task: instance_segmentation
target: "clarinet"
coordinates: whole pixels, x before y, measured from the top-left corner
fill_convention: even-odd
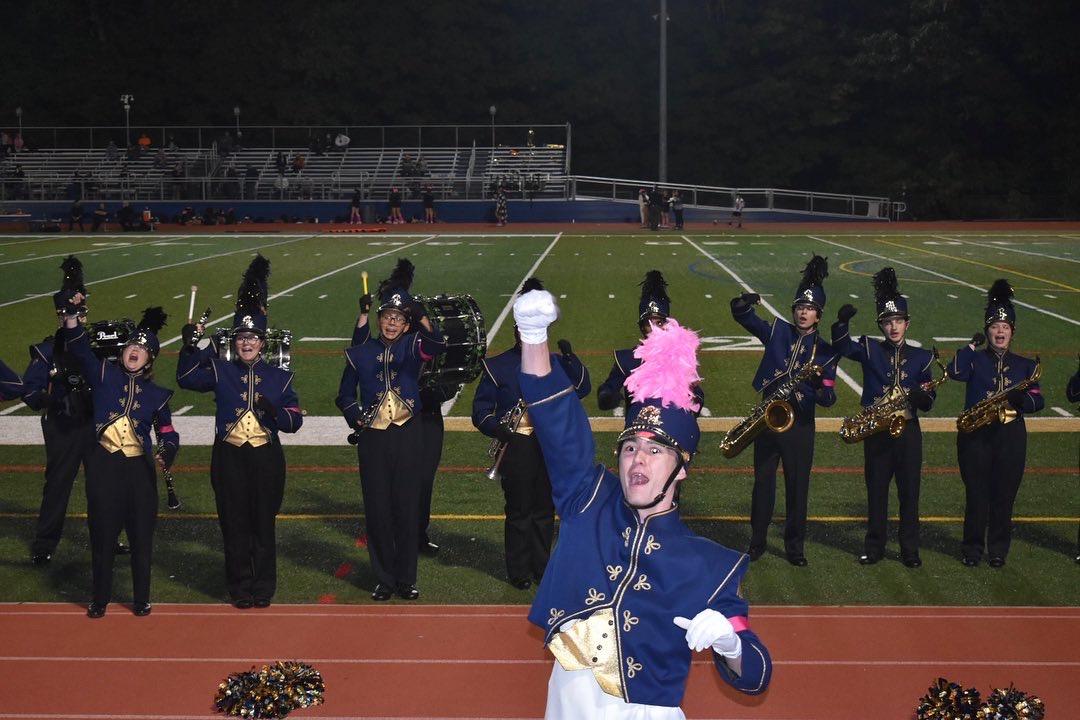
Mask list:
[[[155,458],[161,470],[166,485],[167,493],[167,505],[170,510],[178,510],[181,506],[181,501],[176,493],[173,476],[170,470],[166,466],[164,460],[164,448],[163,444],[159,439],[155,454]]]
[[[196,324],[196,329],[189,342],[189,346],[194,348],[199,342],[205,332],[205,325],[211,314],[211,307],[207,307],[202,315]],[[201,333],[198,329],[199,326],[203,326],[203,330]]]

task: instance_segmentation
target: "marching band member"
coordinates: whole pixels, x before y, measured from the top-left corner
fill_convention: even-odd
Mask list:
[[[477,388],[472,409],[473,424],[484,434],[500,441],[501,454],[497,458],[497,469],[505,498],[504,545],[507,574],[511,586],[523,590],[540,581],[548,563],[554,532],[554,508],[550,481],[538,439],[534,434],[530,415],[524,409],[519,380],[522,358],[521,339],[515,327],[515,345],[507,351],[483,361],[484,370]],[[568,341],[561,339],[558,343],[561,354],[551,356],[572,380],[577,398],[585,398],[591,388],[588,370],[574,354]],[[539,278],[528,278],[522,286],[521,294],[544,289]]]
[[[790,378],[804,365],[812,363],[821,367],[823,372],[800,384],[793,396],[794,423],[787,432],[777,433],[767,428],[754,442],[754,483],[751,513],[751,537],[747,553],[752,561],[764,554],[767,533],[775,503],[777,465],[782,462],[785,484],[786,516],[784,534],[785,551],[788,561],[795,566],[807,566],[804,550],[809,482],[814,454],[815,406],[830,407],[837,401],[834,390],[837,354],[819,335],[817,329],[826,301],[823,282],[828,273],[826,259],[815,255],[807,264],[792,304],[792,322],[775,319],[771,325],[758,318],[752,307],[760,301],[760,295],[747,293],[731,300],[733,318],[766,346],[753,383],[754,389],[767,396],[774,385]]]
[[[639,305],[638,325],[642,338],[647,337],[652,327],[662,325],[670,315],[670,299],[666,291],[667,284],[660,272],[656,270],[650,270],[640,284],[641,290]],[[613,351],[614,359],[612,368],[607,379],[599,386],[597,396],[599,408],[604,411],[615,409],[622,398],[625,410],[629,408],[630,400],[624,391],[624,383],[629,374],[640,364],[640,360],[634,357],[634,348]],[[698,406],[704,406],[704,393],[699,384],[695,384],[694,390]]]
[[[924,390],[932,381],[933,352],[909,345],[905,339],[910,323],[907,299],[900,294],[894,269],[888,266],[873,276],[878,325],[886,338],[879,342],[864,335],[856,341],[851,338],[848,321],[858,312],[851,304],[842,305],[838,313],[838,321],[832,325],[832,346],[843,356],[860,363],[863,369],[864,387],[861,400],[863,407],[870,407],[903,392],[907,393],[909,408],[904,412],[905,422],[903,432],[895,438],[888,432],[874,433],[863,440],[865,476],[868,506],[868,524],[860,564],[873,565],[883,558],[887,536],[889,490],[892,477],[896,478],[900,520],[899,541],[903,563],[910,568],[920,567],[919,542],[919,500],[922,457],[922,435],[917,413],[930,411],[936,396],[935,390]]]
[[[414,415],[420,411],[419,376],[423,363],[446,350],[443,337],[408,292],[415,271],[411,261],[400,259],[390,278],[380,284],[378,313],[379,337],[370,337],[345,351],[346,361],[336,402],[352,430],[359,431],[357,447],[368,538],[368,551],[377,583],[371,595],[375,601],[386,601],[396,592],[402,599],[417,600],[418,511],[420,501],[423,430]],[[367,312],[362,312],[357,326],[368,324]]]
[[[1071,403],[1080,403],[1080,368],[1076,373],[1071,377],[1067,384],[1066,393],[1067,400]],[[1077,551],[1074,561],[1080,564],[1080,528],[1078,528]]]
[[[1042,410],[1044,402],[1038,382],[1038,362],[1011,353],[1016,317],[1012,302],[1013,290],[1006,279],[997,279],[988,292],[988,302],[984,315],[984,333],[976,333],[970,344],[958,350],[948,369],[949,378],[966,383],[965,410],[957,421],[962,430],[957,436],[958,461],[966,495],[962,548],[962,563],[970,568],[978,565],[985,551],[990,567],[1000,568],[1005,564],[1011,539],[1013,505],[1022,479],[1026,460],[1026,431],[1024,416]],[[993,408],[994,420],[969,432],[964,432],[960,420],[979,402],[996,397],[1002,399],[1001,408]],[[997,422],[998,409],[1004,412],[1004,422]],[[988,347],[981,351],[976,349],[988,339]]]
[[[124,528],[130,541],[134,615],[142,617],[151,613],[150,595],[152,543],[158,504],[155,463],[171,467],[179,447],[179,436],[172,427],[169,401],[174,393],[151,382],[152,367],[160,348],[157,336],[167,317],[160,307],[147,308],[136,330],[129,336],[117,363],[97,358],[91,350],[88,333],[80,321],[78,308],[84,296],[78,292],[69,299],[70,311],[65,314],[61,335],[65,343],[65,351],[74,357],[92,391],[96,442],[86,461],[86,484],[88,519],[92,556],[93,598],[86,612],[90,618],[102,618],[111,599],[114,555],[119,532]],[[150,436],[153,427],[161,449],[157,457],[154,452]]]
[[[24,373],[25,393],[22,400],[33,410],[44,410],[41,421],[46,456],[45,479],[35,533],[31,546],[31,562],[37,566],[44,566],[50,562],[61,538],[72,487],[80,466],[86,467],[89,456],[96,444],[91,395],[89,387],[74,356],[66,351],[62,336],[65,316],[71,315],[84,324],[87,316],[86,295],[82,264],[75,256],[68,256],[60,266],[64,274],[61,289],[52,296],[59,328],[54,336],[30,347],[30,362]],[[126,552],[128,547],[119,545],[117,551]]]
[[[183,327],[183,345],[177,366],[177,383],[182,389],[215,393],[216,408],[215,437],[211,459],[211,480],[223,539],[227,588],[231,603],[240,609],[269,607],[277,587],[275,519],[281,507],[286,479],[286,463],[278,432],[296,433],[304,421],[293,385],[293,373],[268,364],[261,358],[266,339],[269,261],[258,254],[246,270],[237,297],[232,336],[233,360],[218,358],[212,344],[201,350],[195,347],[194,337],[203,333],[204,327],[190,324]]]
[[[513,308],[522,343],[520,386],[550,473],[554,498],[561,520],[560,537],[528,618],[545,632],[545,643],[556,658],[548,685],[546,718],[644,718],[664,720],[685,717],[680,708],[694,652],[707,649],[721,680],[747,695],[765,692],[771,677],[771,662],[767,649],[750,628],[740,585],[748,565],[745,556],[694,534],[679,517],[678,483],[685,479],[700,436],[691,385],[697,378],[697,336],[671,320],[653,330],[638,349],[644,361],[627,380],[633,403],[616,446],[618,476],[597,463],[589,422],[569,378],[547,350],[547,328],[559,315],[551,293],[535,290],[519,296]]]
[[[25,386],[20,376],[12,370],[0,359],[0,400],[11,400],[21,397],[25,392]]]

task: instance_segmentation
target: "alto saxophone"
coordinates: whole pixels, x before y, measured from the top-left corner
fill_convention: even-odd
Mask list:
[[[497,438],[493,438],[488,450],[488,456],[494,458],[494,462],[484,475],[490,480],[497,480],[501,477],[499,469],[508,444],[501,441]],[[520,400],[499,420],[499,424],[513,432],[517,430],[526,412],[526,404]]]
[[[823,367],[814,363],[811,357],[811,361],[803,365],[795,374],[775,388],[772,392],[753,408],[747,417],[726,434],[719,447],[725,458],[734,458],[762,432],[767,428],[777,433],[786,432],[794,423],[794,411],[790,400],[798,384],[822,373]]]
[[[957,416],[957,428],[959,432],[968,433],[995,422],[1006,424],[1016,418],[1016,412],[1008,407],[1008,394],[1016,390],[1024,390],[1038,382],[1042,372],[1040,357],[1036,356],[1036,365],[1029,378],[980,401]]]
[[[872,435],[887,431],[892,438],[900,437],[906,426],[905,412],[910,408],[910,389],[901,389],[897,387],[892,393],[881,401],[863,408],[858,414],[843,419],[839,435],[845,442],[851,444],[860,442]],[[926,384],[926,390],[931,391],[948,380],[945,366],[934,351],[934,360],[940,368],[942,373],[940,377]]]

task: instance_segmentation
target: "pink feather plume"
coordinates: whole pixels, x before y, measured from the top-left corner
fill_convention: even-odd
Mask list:
[[[641,402],[651,398],[659,399],[664,406],[673,406],[696,412],[701,408],[695,401],[692,385],[700,381],[696,353],[700,340],[696,332],[682,327],[671,317],[661,326],[654,325],[647,338],[643,339],[634,350],[634,356],[643,362],[631,372],[624,384],[634,401]]]

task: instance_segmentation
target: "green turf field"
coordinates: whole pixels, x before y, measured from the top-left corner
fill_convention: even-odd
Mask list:
[[[895,266],[914,315],[909,337],[948,356],[980,327],[986,287],[997,277],[1008,277],[1018,292],[1016,352],[1043,357],[1044,417],[1076,413],[1063,394],[1080,346],[1080,236],[1028,233],[760,235],[751,230],[734,234],[560,235],[192,235],[0,236],[0,358],[20,371],[27,364],[26,346],[52,332],[55,323],[49,296],[59,286],[61,257],[76,252],[86,266],[92,320],[136,317],[148,304],[162,304],[174,317],[161,339],[179,336],[192,283],[199,285],[198,311],[211,304],[213,319],[229,317],[242,270],[257,249],[272,261],[270,325],[293,330],[295,385],[308,416],[332,416],[344,347],[355,319],[361,269],[369,271],[373,287],[403,255],[416,263],[415,293],[471,293],[485,312],[494,354],[512,343],[511,319],[495,325],[517,287],[533,268],[560,300],[562,316],[552,336],[569,338],[599,385],[611,367],[611,350],[635,342],[638,286],[646,270],[660,269],[670,283],[674,317],[702,334],[701,372],[712,416],[741,416],[756,399],[749,383],[761,353],[729,315],[728,300],[749,287],[785,315],[802,266],[813,251],[829,257],[827,326],[845,301],[859,307],[852,332],[876,333],[870,275],[887,263]],[[792,568],[783,559],[778,527],[770,540],[771,552],[751,570],[746,589],[756,603],[1075,604],[1073,584],[1046,579],[1072,577],[1077,525],[1077,433],[1031,433],[1027,473],[1017,504],[1018,525],[1009,564],[1000,571],[964,569],[957,560],[963,498],[952,433],[927,434],[922,498],[924,567],[912,572],[897,562],[859,567],[865,505],[861,448],[844,446],[835,435],[819,432],[810,501],[809,569]],[[351,447],[289,447],[290,472],[279,542],[281,601],[366,602],[371,581],[365,552],[354,547],[361,509]],[[430,602],[526,602],[531,596],[502,583],[501,493],[474,468],[487,465],[486,440],[474,433],[449,433],[435,493],[433,538],[446,549],[437,559],[421,561],[420,586]],[[90,571],[85,519],[71,518],[56,560],[45,572],[28,567],[27,548],[40,491],[43,450],[39,445],[0,445],[0,600],[86,599]],[[178,515],[162,510],[155,550],[154,599],[210,601],[223,597],[220,543],[206,471],[209,447],[182,449],[177,481],[186,505]],[[749,454],[728,462],[714,449],[719,436],[707,435],[683,507],[704,534],[737,548],[745,544],[751,482]],[[844,361],[836,407],[820,410],[821,416],[843,416],[857,409],[861,369]],[[212,397],[179,390],[171,407],[188,415],[212,415]],[[953,416],[962,405],[962,387],[946,383],[932,415]],[[175,341],[158,360],[158,382],[174,388]],[[473,389],[467,386],[449,415],[469,415]],[[118,598],[130,592],[126,569],[115,578]],[[85,510],[80,481],[73,495],[71,513]],[[29,415],[29,410],[7,402],[0,414]],[[600,457],[607,457],[611,435],[597,435]],[[599,415],[594,395],[585,402],[590,415]]]

